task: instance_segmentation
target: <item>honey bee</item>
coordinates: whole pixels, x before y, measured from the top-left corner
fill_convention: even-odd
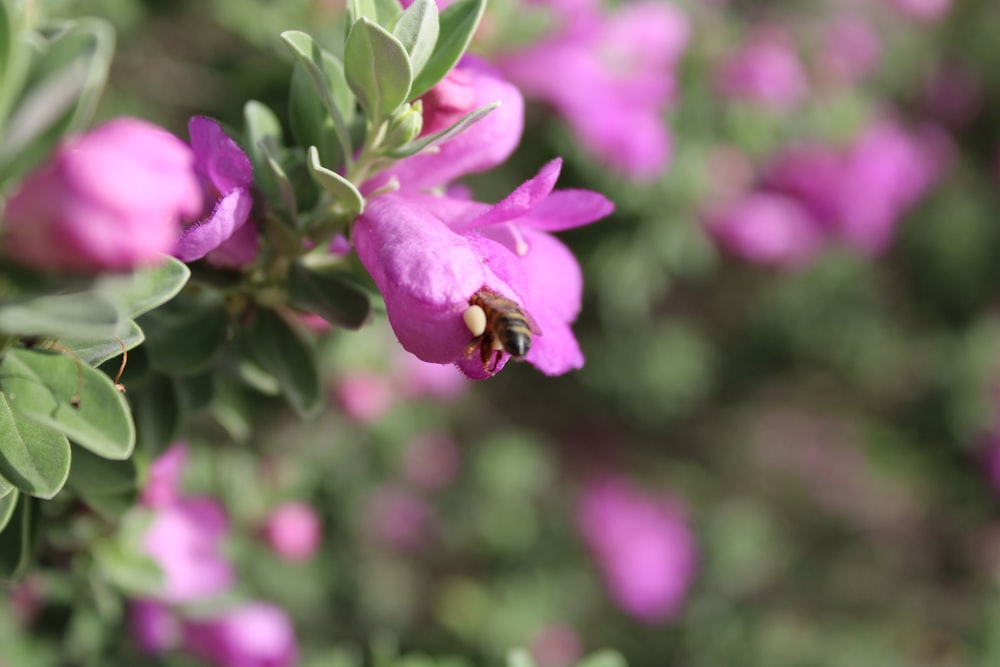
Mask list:
[[[465,356],[470,356],[478,345],[484,371],[492,375],[496,372],[502,353],[506,352],[516,359],[523,359],[531,348],[532,334],[542,335],[540,331],[528,314],[515,302],[487,288],[483,287],[471,297],[469,308],[462,314],[466,325],[474,337],[466,349]]]

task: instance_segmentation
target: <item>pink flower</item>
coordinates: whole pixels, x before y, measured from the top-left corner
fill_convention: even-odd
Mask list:
[[[322,538],[322,529],[319,516],[310,505],[300,502],[286,502],[273,509],[264,522],[262,529],[263,536],[275,553],[284,560],[291,562],[300,562],[309,560],[315,553],[319,546]]]
[[[552,191],[562,163],[556,159],[494,207],[474,202],[401,191],[372,199],[354,227],[353,240],[360,260],[372,276],[385,300],[389,321],[403,347],[427,363],[456,363],[470,378],[482,379],[501,369],[511,355],[504,350],[495,366],[487,371],[476,356],[465,354],[473,337],[462,316],[477,293],[486,289],[516,303],[542,333],[534,338],[525,359],[547,374],[557,375],[582,366],[583,358],[570,327],[579,310],[582,297],[582,274],[571,252],[548,232],[588,224],[610,213],[613,205],[599,194],[580,190]]]
[[[179,619],[168,606],[160,602],[152,600],[133,600],[129,605],[129,627],[133,638],[144,653],[155,655],[163,653],[177,648],[181,639],[181,624]]]
[[[696,547],[694,537],[673,501],[667,498],[649,496],[628,480],[617,478],[605,478],[589,484],[579,500],[577,508],[578,525],[586,544],[593,553],[612,598],[623,611],[646,623],[659,623],[679,614],[696,569]]]
[[[801,204],[791,197],[778,194],[752,193],[741,199],[710,211],[706,216],[709,233],[725,248],[734,254],[755,263],[787,269],[793,269],[809,264],[822,248],[825,238],[817,222]]]
[[[408,398],[430,397],[439,401],[452,401],[466,392],[470,385],[463,373],[453,366],[429,363],[423,361],[412,355],[406,353],[398,347],[400,353],[396,366],[396,378],[401,394]]]
[[[293,626],[287,614],[280,608],[267,603],[255,602],[222,612],[214,616],[186,620],[183,625],[183,640],[185,648],[194,655],[206,660],[216,667],[291,667],[298,663],[298,649]]]
[[[732,98],[754,102],[779,110],[789,110],[802,102],[808,93],[809,84],[800,60],[784,34],[778,30],[760,30],[744,46],[723,63],[717,74],[716,82],[721,92]]]
[[[395,396],[391,381],[382,375],[370,372],[354,372],[340,379],[333,391],[337,403],[345,415],[359,424],[374,424],[386,414],[393,404]]]
[[[180,479],[187,460],[187,447],[177,443],[151,464],[148,483],[141,495],[141,502],[149,508],[152,514],[150,525],[142,536],[141,549],[156,562],[163,574],[163,579],[156,596],[158,600],[170,603],[183,603],[203,599],[221,593],[230,587],[234,579],[234,569],[222,553],[222,543],[228,531],[228,521],[221,505],[210,497],[182,497],[179,489]]]
[[[250,160],[234,140],[226,135],[216,120],[196,115],[189,121],[189,131],[195,156],[195,168],[203,188],[208,215],[185,229],[172,254],[183,261],[188,262],[203,258],[212,251],[216,251],[217,263],[227,266],[238,266],[252,261],[257,252],[255,227],[246,225],[253,203],[251,192],[253,178]]]
[[[665,171],[671,151],[671,140],[663,115],[675,92],[675,67],[688,42],[690,29],[687,17],[677,6],[660,2],[637,2],[623,6],[611,15],[602,14],[594,2],[548,2],[556,15],[561,30],[524,49],[500,54],[498,64],[503,72],[528,95],[543,100],[563,116],[586,149],[611,168],[631,178],[646,180],[655,178]]]
[[[196,216],[201,206],[201,193],[194,171],[194,153],[179,139],[153,124],[134,118],[116,118],[88,132],[66,139],[48,162],[28,177],[8,200],[3,211],[3,244],[5,253],[14,260],[44,270],[90,273],[112,270],[126,270],[160,261],[174,247],[182,220]]]

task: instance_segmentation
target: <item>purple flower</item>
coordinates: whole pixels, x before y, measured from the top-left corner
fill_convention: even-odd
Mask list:
[[[200,259],[216,250],[218,262],[229,267],[250,262],[256,255],[256,228],[246,226],[253,204],[251,189],[253,180],[250,160],[236,142],[225,134],[217,120],[195,115],[189,122],[189,132],[195,157],[195,166],[204,194],[204,210],[210,211],[207,216],[186,228],[173,251],[174,256],[186,263]],[[232,248],[226,242],[231,239],[234,244]]]
[[[528,95],[545,101],[563,116],[585,148],[610,167],[631,178],[646,180],[662,175],[671,152],[671,141],[663,113],[675,94],[675,67],[688,42],[690,29],[687,17],[674,5],[657,2],[638,2],[624,6],[612,15],[602,14],[594,2],[546,2],[558,17],[561,30],[524,49],[500,54],[498,64],[503,72]]]
[[[717,74],[716,83],[721,92],[731,98],[759,103],[778,110],[788,110],[799,104],[807,96],[809,84],[801,62],[784,33],[778,29],[767,29],[756,32],[745,45],[722,64]]]
[[[304,502],[286,502],[273,509],[264,522],[262,529],[263,537],[277,555],[284,560],[291,562],[302,562],[310,559],[319,547],[322,537],[322,529],[320,519],[314,508]]]
[[[179,619],[167,605],[157,601],[140,599],[131,601],[129,605],[129,627],[133,638],[143,652],[153,655],[164,653],[178,647],[181,639],[181,624]]]
[[[555,160],[493,207],[472,201],[403,192],[373,198],[353,228],[353,239],[359,258],[384,296],[389,321],[403,347],[424,361],[435,363],[457,363],[466,375],[479,380],[501,369],[511,356],[505,351],[489,371],[475,355],[466,354],[473,338],[463,316],[475,294],[487,290],[515,302],[541,333],[535,336],[525,359],[547,374],[556,375],[581,366],[584,360],[570,328],[578,313],[582,297],[582,274],[570,250],[548,233],[587,224],[609,214],[614,206],[600,194],[579,190],[552,191],[560,169],[561,161]]]
[[[357,371],[346,375],[340,379],[334,389],[334,398],[345,415],[357,423],[368,425],[378,422],[391,408],[395,399],[394,389],[389,379],[381,374],[367,371]]]
[[[201,196],[194,170],[195,159],[189,146],[163,129],[139,119],[119,117],[88,132],[66,139],[47,163],[27,177],[3,208],[3,251],[14,260],[40,269],[86,273],[129,269],[158,262],[171,251],[180,230],[180,221],[197,215],[201,205]]]
[[[705,216],[709,233],[725,248],[734,254],[752,262],[784,269],[793,269],[808,264],[822,249],[825,237],[815,218],[794,198],[779,194],[752,193],[743,198],[712,210]]]
[[[826,72],[839,81],[850,83],[859,81],[871,74],[878,64],[881,54],[881,42],[877,33],[866,21],[856,16],[842,16],[831,23],[826,29],[823,40],[823,50],[821,56],[821,62]]]
[[[291,667],[298,663],[298,647],[291,621],[283,610],[271,604],[256,602],[231,609],[214,616],[186,620],[183,625],[184,647],[193,654],[208,661],[216,667]]]
[[[696,569],[696,546],[694,537],[675,503],[667,498],[649,496],[629,481],[621,478],[605,478],[588,484],[578,502],[577,519],[584,541],[593,553],[613,600],[623,611],[646,623],[659,623],[679,614]]]

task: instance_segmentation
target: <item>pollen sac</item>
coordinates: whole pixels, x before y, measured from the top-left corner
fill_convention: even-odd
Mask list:
[[[475,338],[481,336],[486,332],[487,320],[486,313],[482,307],[478,305],[470,305],[463,313],[463,319],[466,326],[470,332]]]

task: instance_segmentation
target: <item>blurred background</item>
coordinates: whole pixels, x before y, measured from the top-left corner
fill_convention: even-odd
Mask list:
[[[490,382],[467,383],[454,368],[428,368],[404,354],[382,318],[357,333],[334,331],[320,335],[332,409],[306,423],[265,399],[241,413],[202,410],[195,376],[174,400],[192,451],[183,486],[220,497],[234,526],[227,548],[240,570],[239,588],[283,607],[293,619],[304,665],[349,667],[382,641],[453,664],[498,665],[512,646],[528,647],[541,667],[568,667],[595,648],[615,647],[632,667],[1000,665],[1000,433],[997,429],[1000,316],[1000,5],[990,0],[808,0],[570,3],[494,1],[472,49],[517,79],[516,59],[544,40],[575,39],[584,51],[651,60],[616,72],[656,80],[656,94],[573,79],[583,110],[555,92],[530,91],[525,139],[508,165],[469,181],[480,200],[495,201],[555,155],[566,159],[559,186],[599,190],[617,204],[610,219],[559,235],[576,253],[586,276],[584,307],[575,329],[588,363],[581,371],[548,379],[526,364],[513,364]],[[277,33],[301,28],[331,47],[342,39],[342,2],[84,0],[51,4],[55,15],[101,15],[116,25],[119,47],[100,115],[138,114],[184,135],[190,114],[210,115],[238,129],[247,98],[285,110],[291,59]],[[0,606],[0,656],[8,649],[7,665],[146,664],[126,631],[122,604],[100,598],[101,583],[71,586],[43,565]],[[319,547],[301,558],[283,553],[267,528],[268,516],[291,500],[306,503],[319,515]],[[633,130],[607,153],[578,117],[608,113]],[[621,17],[650,5],[669,6],[662,33],[643,36]],[[551,7],[588,4],[610,28],[594,37]],[[631,104],[651,104],[663,136],[650,136],[627,113]],[[148,458],[164,450],[168,435],[145,437]],[[125,376],[142,395],[141,358]],[[194,665],[192,658],[172,653],[155,664]],[[663,146],[653,158],[630,160],[656,142]]]

